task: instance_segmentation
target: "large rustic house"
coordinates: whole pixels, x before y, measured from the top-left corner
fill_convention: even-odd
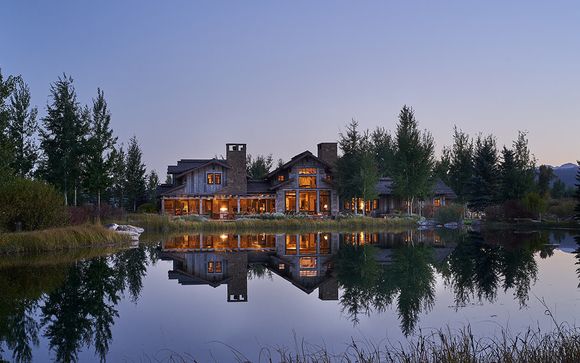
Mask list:
[[[174,215],[187,215],[192,214],[207,215],[213,218],[228,219],[238,216],[267,213],[306,214],[325,216],[334,216],[341,210],[356,210],[363,210],[373,215],[382,215],[405,209],[404,203],[393,195],[392,180],[388,178],[381,178],[377,184],[378,199],[372,201],[352,200],[344,201],[341,205],[337,191],[333,183],[333,171],[337,158],[337,143],[318,143],[317,156],[309,151],[304,151],[270,173],[262,180],[249,179],[246,172],[246,144],[232,143],[226,144],[226,159],[183,159],[167,168],[173,183],[161,185],[159,189],[161,200],[162,213]],[[439,180],[435,184],[431,199],[426,202],[436,207],[456,198],[452,190]]]

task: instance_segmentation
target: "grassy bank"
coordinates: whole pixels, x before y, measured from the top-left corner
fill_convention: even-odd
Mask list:
[[[84,224],[86,225],[73,226],[35,231],[14,233],[6,233],[0,234],[0,254],[31,253],[66,250],[78,248],[91,247],[102,247],[129,241],[127,236],[110,231],[100,225]]]
[[[418,218],[412,217],[374,218],[366,217],[355,217],[335,219],[290,218],[268,219],[244,219],[228,221],[210,220],[200,220],[194,217],[190,218],[184,217],[172,217],[154,214],[131,214],[124,219],[115,223],[130,224],[144,228],[147,233],[190,232],[257,232],[279,232],[302,231],[359,231],[363,229],[372,229],[376,230],[409,227],[416,227]]]

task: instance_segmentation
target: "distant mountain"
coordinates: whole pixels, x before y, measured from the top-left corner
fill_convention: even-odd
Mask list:
[[[573,163],[567,163],[559,166],[552,167],[555,175],[563,182],[569,187],[574,187],[576,183],[576,175],[578,171],[578,165]]]

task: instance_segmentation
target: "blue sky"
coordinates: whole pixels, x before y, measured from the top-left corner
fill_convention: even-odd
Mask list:
[[[147,165],[165,175],[166,166],[180,158],[210,157],[224,153],[226,142],[246,142],[251,154],[273,153],[275,158],[287,159],[305,149],[315,150],[317,142],[334,140],[350,119],[355,117],[365,129],[379,125],[392,129],[402,104],[414,106],[420,125],[432,132],[439,148],[450,143],[453,124],[472,134],[479,132],[496,134],[500,145],[511,143],[518,130],[528,130],[531,148],[540,163],[559,164],[580,159],[580,3],[572,1],[285,1],[172,1],[45,1],[41,2],[5,1],[0,4],[0,66],[4,74],[21,74],[31,87],[34,101],[43,116],[51,82],[64,72],[74,77],[80,101],[88,104],[99,86],[104,90],[113,114],[113,128],[124,143],[134,134],[139,138]]]

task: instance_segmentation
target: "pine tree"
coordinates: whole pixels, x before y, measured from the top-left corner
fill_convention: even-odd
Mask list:
[[[392,175],[394,162],[396,145],[390,133],[384,127],[378,127],[371,133],[372,151],[375,157],[379,175],[383,177],[388,177]]]
[[[147,178],[147,192],[148,202],[150,203],[154,203],[156,202],[157,194],[157,188],[159,185],[159,178],[157,172],[153,169],[149,174]]]
[[[538,172],[538,180],[537,185],[539,194],[544,197],[550,193],[550,182],[556,177],[551,166],[545,165],[540,165]]]
[[[40,175],[46,180],[57,187],[65,195],[65,205],[68,205],[69,194],[73,191],[76,205],[77,191],[81,183],[83,160],[86,149],[86,136],[88,129],[88,110],[83,110],[77,101],[76,92],[73,86],[73,78],[64,75],[51,85],[51,104],[47,105],[47,115],[43,120],[43,128],[40,133],[41,137],[41,146],[44,156],[40,166]]]
[[[121,209],[125,204],[125,188],[127,183],[126,180],[126,155],[121,144],[118,148],[113,148],[113,149],[110,155],[111,167],[111,180],[110,193],[112,201],[112,204]]]
[[[100,210],[102,193],[108,189],[111,185],[111,178],[113,163],[111,157],[117,138],[113,136],[113,132],[110,126],[111,115],[108,109],[103,90],[97,89],[97,98],[93,99],[92,114],[87,145],[88,146],[85,172],[87,188],[91,196],[95,197],[98,209]]]
[[[8,100],[14,89],[17,77],[12,76],[4,77],[0,68],[0,178],[4,179],[6,175],[11,174],[13,172],[10,168],[11,161],[13,157],[12,151],[13,149],[8,133],[8,129],[10,117],[10,110],[8,104]]]
[[[439,160],[435,162],[434,169],[433,173],[435,178],[442,180],[445,184],[450,185],[450,180],[451,174],[450,176],[451,162],[451,150],[444,146],[441,156]]]
[[[129,143],[126,160],[126,185],[125,189],[129,204],[129,205],[133,212],[137,211],[137,206],[144,198],[146,189],[145,180],[145,172],[146,174],[145,166],[142,162],[142,152],[138,143],[137,138],[133,135]]]
[[[514,200],[520,199],[517,186],[518,184],[518,173],[514,154],[513,150],[509,149],[504,146],[502,150],[502,160],[499,167],[500,173],[500,180],[499,199],[503,201]]]
[[[477,211],[484,211],[486,207],[491,205],[497,200],[498,178],[498,156],[496,142],[494,138],[490,135],[484,138],[480,135],[476,140],[474,152],[473,175],[470,185],[469,207]]]
[[[400,112],[395,139],[397,143],[393,175],[395,195],[407,201],[408,212],[410,215],[413,211],[413,205],[416,198],[425,198],[431,191],[434,162],[434,143],[432,135],[428,131],[421,132],[418,128],[418,123],[415,117],[413,109],[405,105]]]
[[[252,155],[248,154],[246,162],[247,176],[251,179],[262,179],[266,177],[270,171],[272,167],[273,163],[273,159],[272,154],[266,156],[262,155],[259,155],[253,160]]]
[[[449,173],[449,185],[457,195],[459,201],[465,203],[468,199],[470,183],[473,176],[473,142],[467,134],[455,126],[453,138],[454,141],[453,146],[451,151]]]
[[[10,119],[8,127],[8,135],[12,145],[11,169],[18,175],[22,177],[30,176],[34,167],[38,157],[36,144],[34,139],[34,135],[37,131],[38,127],[36,118],[37,114],[37,108],[30,105],[30,91],[28,85],[19,77],[15,83],[15,87],[10,100],[9,114]]]

